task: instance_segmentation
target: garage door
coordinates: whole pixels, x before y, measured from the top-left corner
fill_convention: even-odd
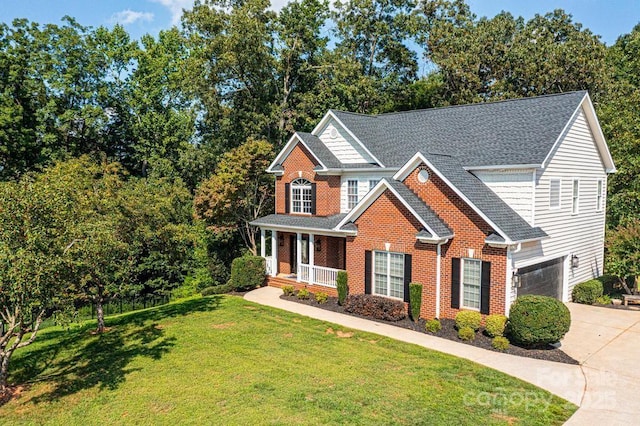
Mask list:
[[[553,260],[518,269],[518,275],[520,275],[520,286],[518,289],[518,295],[542,295],[549,296],[562,300],[563,266],[563,258],[559,258]]]

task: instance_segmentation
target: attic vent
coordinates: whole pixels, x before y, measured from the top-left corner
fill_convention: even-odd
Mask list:
[[[417,178],[420,183],[425,183],[429,179],[429,175],[428,171],[423,169],[418,172],[418,174]]]
[[[338,136],[338,132],[336,128],[331,128],[330,131],[330,136],[332,139],[336,139]]]

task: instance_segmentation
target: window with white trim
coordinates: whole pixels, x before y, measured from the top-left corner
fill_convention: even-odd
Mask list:
[[[596,210],[598,211],[602,211],[603,207],[604,195],[604,182],[602,179],[598,179],[597,182],[597,191],[596,206]]]
[[[560,191],[561,185],[559,179],[551,179],[550,182],[549,205],[551,209],[556,209],[560,208]]]
[[[461,280],[462,284],[461,305],[464,308],[480,310],[481,305],[481,290],[482,268],[482,263],[480,260],[472,259],[461,259]]]
[[[373,251],[373,284],[372,293],[378,295],[402,299],[404,299],[404,254],[382,251]]]
[[[378,179],[372,179],[370,180],[369,181],[369,191],[370,191],[378,184],[380,180]]]
[[[348,209],[353,209],[358,202],[358,180],[347,180],[347,193]]]
[[[291,211],[294,213],[304,213],[311,214],[312,210],[312,187],[310,181],[303,179],[297,179],[291,182]]]
[[[577,180],[573,180],[572,195],[572,214],[577,214],[579,211],[579,180],[575,179]]]

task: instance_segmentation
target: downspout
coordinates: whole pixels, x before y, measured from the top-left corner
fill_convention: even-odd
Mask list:
[[[449,239],[445,239],[437,244],[437,251],[436,274],[436,301],[435,318],[439,319],[440,317],[441,283],[441,246],[449,242]]]
[[[511,303],[511,296],[513,284],[513,272],[514,268],[513,255],[521,251],[522,243],[518,243],[515,247],[513,246],[507,246],[506,267],[506,287],[505,296],[510,296],[505,298],[505,316],[508,316],[509,314]]]

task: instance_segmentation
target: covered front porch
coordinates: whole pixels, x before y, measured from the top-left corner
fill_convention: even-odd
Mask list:
[[[336,283],[338,271],[344,270],[346,261],[346,238],[311,233],[283,231],[261,228],[261,256],[265,258],[266,272],[268,276],[297,283],[301,283],[331,288],[336,288]]]

